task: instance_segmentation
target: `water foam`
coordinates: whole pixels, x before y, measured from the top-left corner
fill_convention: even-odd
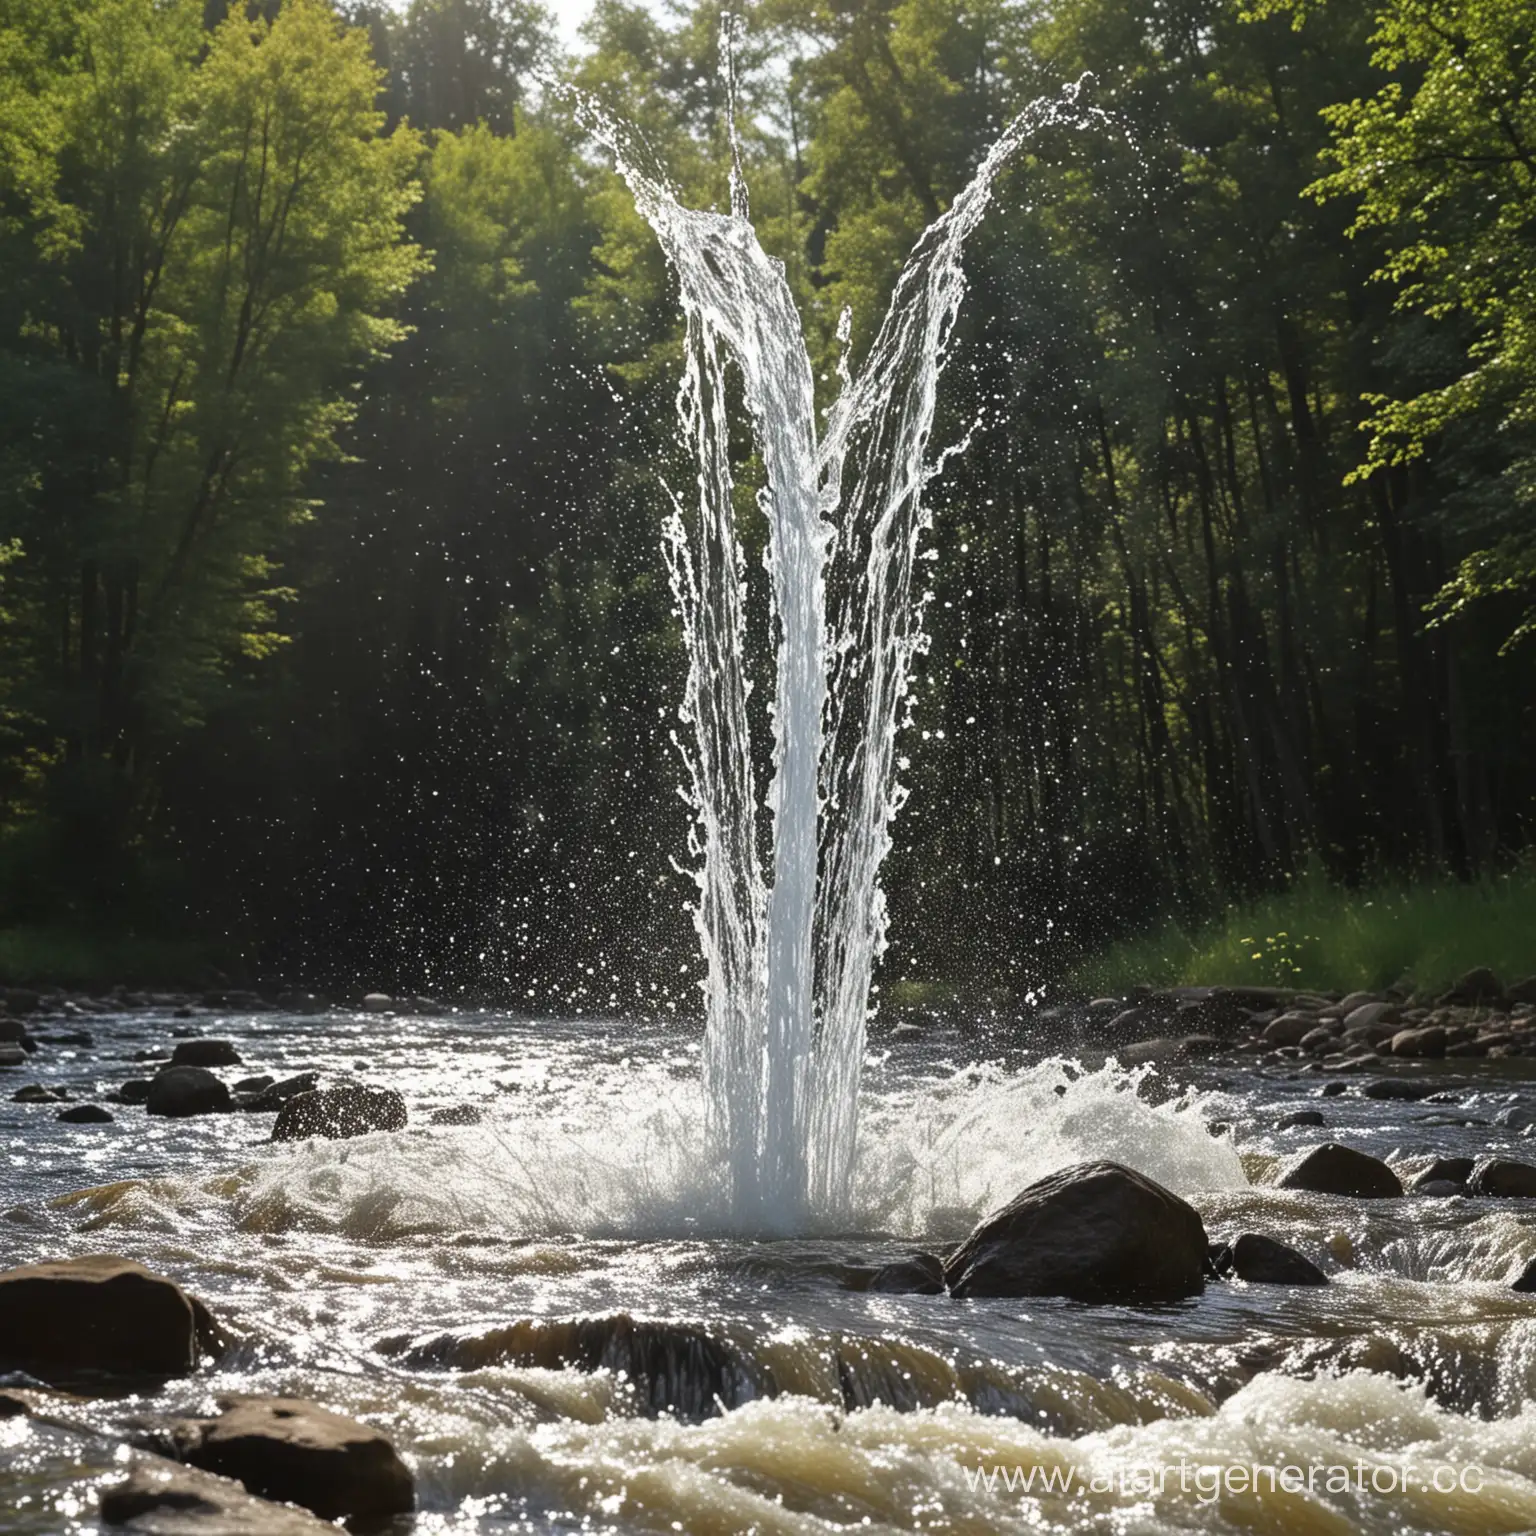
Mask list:
[[[250,1230],[315,1229],[385,1239],[423,1231],[489,1229],[518,1239],[564,1235],[658,1239],[751,1233],[734,1203],[728,1171],[711,1157],[700,1080],[630,1063],[598,1067],[560,1096],[539,1095],[478,1127],[308,1144],[275,1152],[231,1188],[241,1225]],[[1185,1195],[1242,1187],[1242,1167],[1229,1143],[1209,1136],[1199,1102],[1153,1105],[1136,1092],[1147,1074],[1107,1065],[1091,1073],[1056,1059],[1017,1071],[986,1062],[867,1095],[849,1206],[829,1226],[840,1231],[890,1231],[914,1237],[953,1235],[1039,1177],[1072,1164],[1104,1156],[1125,1162]],[[826,1230],[830,1224],[806,1215],[800,1231]]]

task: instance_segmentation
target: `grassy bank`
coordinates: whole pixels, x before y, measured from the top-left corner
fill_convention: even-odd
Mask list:
[[[62,926],[64,925],[0,927],[0,985],[50,985],[86,990],[103,989],[116,985],[198,988],[211,984],[215,970],[226,971],[240,959],[228,946],[197,939],[156,938]]]
[[[1304,877],[1284,892],[1228,912],[1223,919],[1191,932],[1172,924],[1160,932],[1119,943],[1076,970],[1069,983],[1075,991],[1118,994],[1139,982],[1167,985],[1260,984],[1343,990],[1384,987],[1405,979],[1424,990],[1438,989],[1473,967],[1489,966],[1506,982],[1536,973],[1536,870],[1526,870],[1481,883],[1384,884],[1348,891],[1315,876]]]

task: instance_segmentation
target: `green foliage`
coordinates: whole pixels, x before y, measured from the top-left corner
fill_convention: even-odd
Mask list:
[[[1471,329],[1464,361],[1449,378],[1411,393],[1371,392],[1370,446],[1358,474],[1367,475],[1420,459],[1462,420],[1491,413],[1513,444],[1513,461],[1506,473],[1508,508],[1494,527],[1500,538],[1466,558],[1442,596],[1442,616],[1454,617],[1488,594],[1532,590],[1536,567],[1536,538],[1530,531],[1536,476],[1536,225],[1536,13],[1518,0],[1391,0],[1378,14],[1372,62],[1390,77],[1374,94],[1332,105],[1324,111],[1335,135],[1329,154],[1336,168],[1310,189],[1319,198],[1345,198],[1356,208],[1353,234],[1379,233],[1386,246],[1377,276],[1394,287],[1398,309]],[[1514,633],[1517,640],[1536,626],[1536,608],[1529,608]]]
[[[1319,871],[1311,871],[1285,891],[1226,911],[1212,924],[1188,928],[1177,925],[1114,946],[1077,968],[1066,985],[1080,993],[1123,992],[1141,982],[1162,985],[1279,985],[1330,992],[1385,987],[1404,981],[1425,992],[1436,992],[1470,969],[1488,965],[1507,982],[1523,978],[1536,968],[1536,873],[1526,869],[1480,882],[1377,883],[1350,890],[1332,884]]]

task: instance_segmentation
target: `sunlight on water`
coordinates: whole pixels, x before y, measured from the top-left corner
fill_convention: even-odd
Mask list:
[[[484,1125],[429,1137],[392,1136],[342,1143],[312,1142],[265,1160],[233,1193],[239,1222],[251,1231],[310,1226],[362,1236],[480,1227],[521,1238],[565,1234],[649,1238],[715,1235],[752,1230],[739,1219],[725,1171],[711,1159],[699,1082],[629,1065],[594,1073],[555,1104],[541,1098]],[[894,1094],[867,1093],[850,1208],[839,1215],[834,1229],[943,1235],[962,1229],[1045,1173],[1098,1156],[1125,1161],[1184,1195],[1242,1187],[1241,1165],[1230,1145],[1209,1135],[1198,1104],[1152,1106],[1135,1093],[1142,1074],[1108,1066],[1090,1074],[1054,1060],[1012,1073],[988,1064],[907,1085]]]

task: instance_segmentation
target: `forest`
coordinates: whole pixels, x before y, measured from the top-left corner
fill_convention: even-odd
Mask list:
[[[659,537],[667,487],[689,483],[675,414],[682,326],[664,258],[577,107],[572,85],[637,126],[692,206],[728,206],[729,127],[715,3],[668,11],[598,0],[578,50],[562,50],[549,15],[522,0],[0,0],[0,938],[65,933],[228,957],[268,975],[469,991],[586,1010],[688,1008],[699,972],[677,726],[684,668]],[[929,486],[926,627],[902,749],[907,801],[887,868],[893,978],[1035,989],[1111,941],[1310,882],[1485,881],[1524,867],[1536,781],[1536,10],[1511,0],[758,0],[741,6],[739,127],[758,234],[784,265],[829,391],[846,309],[855,356],[869,342],[902,261],[1015,112],[1044,95],[1078,103],[1017,158],[968,254],[969,292],[946,372],[934,448],[971,436]],[[744,429],[737,478],[755,631],[769,647],[756,464]]]

